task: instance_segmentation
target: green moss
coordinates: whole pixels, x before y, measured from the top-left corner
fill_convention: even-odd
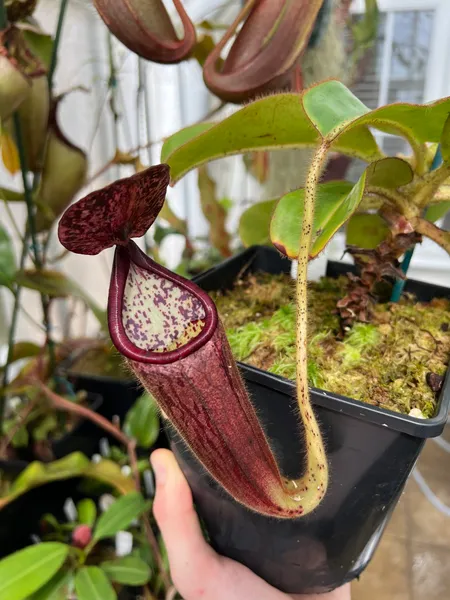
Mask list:
[[[335,308],[337,300],[345,295],[346,278],[324,279],[309,286],[309,361],[308,366],[309,382],[313,386],[376,405],[408,414],[412,408],[419,408],[427,418],[435,413],[436,395],[427,384],[426,375],[431,372],[443,376],[450,360],[450,301],[438,299],[426,304],[417,302],[411,297],[407,297],[397,304],[381,304],[376,307],[373,323],[355,325],[344,340],[338,340],[339,323]],[[237,359],[290,379],[295,379],[295,326],[294,287],[290,277],[261,274],[240,281],[231,293],[214,295],[219,312],[224,322],[234,355]]]

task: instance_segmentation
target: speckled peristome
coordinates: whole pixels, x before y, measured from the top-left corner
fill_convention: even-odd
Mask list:
[[[199,299],[171,281],[131,263],[124,293],[122,313],[122,322],[127,335],[131,342],[141,349],[156,352],[166,352],[181,347],[200,334],[205,324],[205,311]]]

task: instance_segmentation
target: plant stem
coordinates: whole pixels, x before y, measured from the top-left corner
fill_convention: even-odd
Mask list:
[[[5,458],[7,449],[10,443],[16,434],[19,430],[25,423],[28,417],[33,410],[36,406],[36,399],[31,400],[25,405],[17,416],[17,419],[13,427],[1,438],[0,449],[0,459]]]
[[[16,286],[15,295],[11,320],[8,336],[8,354],[4,369],[1,392],[0,390],[0,436],[2,431],[5,407],[5,389],[8,384],[9,368],[13,356],[14,344],[20,304],[21,286]],[[61,37],[62,27],[67,6],[69,0],[61,0],[60,10],[58,18],[57,28],[53,45],[48,76],[48,81],[50,92],[53,88],[53,82],[57,61],[57,56]],[[40,178],[38,173],[34,173],[32,189],[31,194],[26,177],[26,171],[22,170],[22,176],[24,183],[24,192],[27,205],[27,210],[32,197],[32,193],[36,191],[39,183]],[[22,253],[20,261],[20,271],[24,268],[31,233],[31,229],[27,226],[23,238]],[[0,30],[7,26],[7,17],[6,8],[4,0],[0,0]],[[47,334],[50,328],[49,315],[49,309],[47,301],[43,298],[43,308],[45,325]],[[49,347],[50,360],[54,362],[54,345],[48,338],[46,342],[50,342]],[[14,121],[17,132],[17,125],[20,132],[20,122],[15,114]],[[34,239],[33,250],[38,250]],[[18,150],[23,152],[23,145],[20,149],[18,139]],[[25,165],[25,161],[21,160],[21,167]],[[44,155],[45,149],[42,152]]]
[[[20,305],[21,286],[16,286],[11,321],[8,334],[8,352],[3,374],[2,383],[2,387],[0,393],[0,437],[3,432],[3,423],[6,405],[6,399],[5,390],[9,382],[9,368],[13,358],[14,353],[15,335]],[[19,269],[22,270],[24,266],[26,258],[28,242],[27,239],[27,235],[25,235],[25,239],[22,250]]]
[[[0,31],[6,29],[8,22],[7,16],[7,12],[4,0],[0,0]]]
[[[406,278],[404,279],[397,279],[394,285],[391,296],[390,301],[395,302],[399,301],[403,292],[406,282]],[[406,275],[409,269],[415,247],[413,247],[406,252],[401,265],[402,272]],[[442,155],[440,150],[440,146],[438,146],[431,168],[431,171],[436,170],[442,162]],[[424,234],[433,239],[435,239],[427,233]],[[416,225],[417,232],[424,233],[424,231],[419,231]],[[444,236],[439,236],[439,238],[445,240]],[[433,225],[434,229],[441,230]],[[433,229],[431,233],[436,233]],[[442,245],[440,241],[436,243]],[[446,249],[445,246],[441,246]]]
[[[48,81],[50,93],[51,95],[53,91],[54,74],[56,69],[58,56],[58,52],[66,10],[68,5],[68,0],[61,0],[57,24],[50,62],[48,74]]]
[[[313,225],[317,184],[327,157],[329,143],[324,140],[314,155],[305,183],[305,195],[304,199],[302,229],[298,257],[296,295],[297,309],[296,332],[296,376],[297,396],[300,413],[305,427],[305,439],[307,451],[307,466],[305,475],[313,478],[316,496],[311,499],[316,501],[316,505],[320,502],[321,494],[325,494],[328,481],[328,467],[321,435],[317,422],[312,409],[309,394],[307,361],[308,357],[307,321],[308,317],[307,294],[307,271],[313,232]],[[306,495],[310,490],[306,488]]]
[[[20,163],[24,193],[27,210],[27,225],[31,239],[34,261],[37,269],[41,269],[42,266],[37,239],[36,226],[32,193],[27,176],[28,171],[22,135],[20,119],[17,113],[15,113],[13,118],[18,151]]]
[[[143,119],[145,132],[145,141],[147,144],[149,140],[150,124],[150,118],[148,108],[147,86],[145,65],[143,59],[137,56],[138,72],[138,86],[136,96],[136,124],[137,122],[136,137],[137,145],[140,146],[141,140],[141,118]],[[146,254],[150,255],[151,249],[147,235],[144,235],[144,242]],[[151,149],[149,146],[147,149],[148,164],[151,165]],[[138,153],[138,160],[139,158],[139,151]]]
[[[42,270],[43,264],[38,245],[36,229],[35,208],[33,201],[32,193],[27,176],[28,171],[27,167],[20,120],[17,113],[14,116],[14,124],[21,169],[24,194],[27,210],[27,227],[31,241],[35,265],[38,270]],[[50,301],[48,297],[41,293],[44,326],[46,331],[46,345],[48,348],[51,367],[51,372],[53,372],[55,363],[55,349],[53,340],[51,334],[51,326],[49,313],[50,311]]]
[[[432,240],[440,246],[450,254],[450,232],[445,231],[438,227],[433,223],[423,218],[419,217],[412,223],[416,231]],[[405,255],[405,258],[402,264],[402,271],[403,269],[403,263],[405,262],[407,255]],[[402,272],[406,273],[406,270]]]
[[[130,465],[137,492],[141,490],[141,484],[137,458],[136,453],[136,444],[135,440],[129,438],[115,425],[102,416],[88,408],[67,400],[53,391],[41,381],[34,379],[31,382],[38,387],[53,405],[55,409],[62,411],[71,413],[90,420],[110,434],[126,447],[129,459]],[[162,579],[167,590],[171,588],[171,583],[163,562],[156,538],[154,534],[148,519],[144,516],[142,520],[150,546],[154,554],[155,559],[160,570]]]
[[[109,69],[109,74],[108,87],[111,91],[110,102],[110,107],[113,118],[113,127],[114,147],[116,151],[118,147],[118,123],[119,115],[117,110],[116,101],[117,75],[114,59],[112,44],[112,36],[108,31],[107,38]]]
[[[67,400],[53,391],[41,381],[34,379],[29,382],[37,386],[52,404],[55,409],[77,415],[93,422],[117,439],[121,443],[127,447],[130,441],[128,437],[123,432],[104,417],[86,407],[71,401]]]

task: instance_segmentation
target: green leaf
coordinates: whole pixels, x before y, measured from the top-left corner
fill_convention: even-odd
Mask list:
[[[89,525],[91,528],[94,524],[96,519],[97,514],[97,510],[95,502],[91,498],[86,498],[77,503],[78,523]]]
[[[98,567],[94,566],[82,567],[77,573],[75,577],[75,588],[77,596],[77,600],[117,600],[117,595],[107,577],[105,573]]]
[[[32,342],[23,341],[14,343],[12,358],[11,362],[12,362],[26,358],[36,356],[40,354],[42,350],[40,346]]]
[[[137,400],[133,406],[128,412],[125,419],[124,428],[127,435],[135,439],[140,447],[145,448],[150,448],[156,441],[159,435],[160,428],[160,424],[157,407],[154,399],[149,393],[143,393]]]
[[[270,200],[259,202],[249,207],[241,216],[239,224],[239,235],[242,241],[245,246],[258,245],[266,245],[270,244],[270,222],[278,200]]]
[[[122,473],[120,467],[112,461],[105,459],[98,463],[92,463],[80,452],[75,452],[65,457],[47,464],[36,461],[30,464],[15,480],[8,495],[0,498],[0,509],[31,489],[45,484],[52,481],[59,481],[75,477],[83,477],[95,479],[116,488],[121,493],[126,494],[134,490],[133,480]]]
[[[162,158],[171,168],[171,178],[174,183],[190,170],[210,161],[227,156],[260,150],[268,150],[317,146],[323,136],[328,136],[333,150],[368,161],[379,159],[383,156],[368,128],[375,128],[387,133],[402,136],[416,144],[440,141],[445,122],[450,112],[450,97],[424,105],[400,103],[384,106],[371,111],[363,104],[340,82],[331,80],[312,87],[301,94],[278,94],[255,101],[215,125],[205,124],[192,126],[168,138],[163,147]]]
[[[433,142],[439,142],[444,124],[450,111],[450,98],[445,98],[432,103],[421,105],[399,103],[378,108],[354,121],[346,132],[361,125],[366,125],[390,134],[408,136],[418,143]]]
[[[111,580],[121,584],[135,586],[144,585],[149,581],[151,574],[150,567],[140,558],[134,555],[130,555],[110,561],[104,562],[99,566],[107,575]]]
[[[153,234],[154,240],[157,245],[160,245],[166,236],[174,234],[180,234],[179,230],[175,228],[170,226],[168,227],[164,227],[157,223],[153,227]]]
[[[69,596],[68,591],[68,587],[74,575],[70,572],[60,569],[47,583],[31,596],[30,600],[66,600]]]
[[[56,415],[52,414],[47,414],[39,423],[39,424],[33,427],[32,434],[33,438],[37,441],[42,441],[47,440],[51,432],[55,431],[58,426]]]
[[[24,30],[23,35],[31,52],[37,56],[42,61],[46,67],[50,66],[51,57],[53,46],[53,40],[51,36],[42,32],[39,32],[35,30]]]
[[[444,217],[450,209],[450,201],[445,201],[429,206],[426,211],[425,216],[426,219],[432,222],[435,222]]]
[[[310,258],[317,256],[324,248],[330,239],[357,209],[368,187],[375,183],[380,187],[389,187],[392,181],[393,172],[404,170],[404,161],[396,158],[386,158],[379,161],[375,161],[368,166],[354,186],[346,182],[339,181],[326,183],[318,186],[315,209],[313,238],[310,254]],[[304,188],[290,193],[281,198],[275,210],[270,227],[270,236],[273,244],[283,253],[293,259],[297,258],[303,214]],[[402,176],[404,181],[408,180],[409,170],[406,169]]]
[[[180,130],[166,139],[161,150],[161,162],[166,163],[169,155],[181,146],[188,142],[192,139],[214,126],[214,123],[199,123],[187,127]]]
[[[25,201],[25,198],[23,192],[17,192],[13,190],[11,190],[7,188],[0,187],[0,200],[10,202],[20,202]]]
[[[41,522],[51,526],[53,529],[58,530],[62,527],[61,526],[57,519],[52,514],[48,513],[47,513],[42,516],[41,521]]]
[[[347,122],[351,122],[361,116],[370,112],[370,109],[361,102],[345,85],[338,81],[332,80],[306,90],[303,96],[303,104],[307,115],[313,124],[324,138],[337,127],[342,125]]]
[[[0,599],[5,600],[22,600],[43,586],[60,568],[64,562],[69,552],[69,546],[61,543],[45,542],[18,551],[0,561]]]
[[[106,537],[111,537],[121,530],[126,530],[132,522],[136,519],[143,513],[149,509],[150,503],[145,501],[142,495],[138,492],[133,492],[117,499],[106,512],[103,513],[98,520],[93,535],[93,540],[97,541]]]
[[[449,162],[450,160],[450,114],[446,120],[444,124],[440,141],[440,147],[442,156],[444,163]]]
[[[198,168],[198,187],[200,195],[200,205],[204,216],[209,224],[209,239],[211,246],[217,250],[223,256],[231,256],[230,243],[230,236],[226,228],[226,212],[219,202],[217,194],[217,187],[216,183],[210,176],[206,167],[205,166]]]
[[[377,0],[365,0],[365,10],[362,19],[354,23],[350,24],[351,34],[356,43],[364,48],[365,48],[375,40],[377,35],[379,20],[379,10],[377,4]]]
[[[41,292],[51,297],[62,297],[73,296],[82,299],[91,310],[104,329],[107,327],[106,322],[106,313],[96,303],[77,283],[58,271],[44,270],[40,271],[36,270],[23,270],[17,272],[15,277],[16,283],[23,287]]]
[[[385,159],[373,162],[367,168],[368,185],[378,187],[393,189],[407,185],[413,180],[414,174],[412,169],[409,163],[399,158],[394,157],[390,157]]]
[[[347,244],[367,249],[375,249],[380,243],[384,241],[389,233],[389,229],[385,221],[377,214],[369,214],[364,213],[353,215],[349,220],[347,226]]]
[[[356,210],[359,195],[354,193],[352,183],[338,181],[336,182],[328,182],[318,186],[318,195],[315,210],[313,241],[311,255],[316,256],[323,248],[329,239],[342,225],[344,216],[351,210]],[[270,227],[270,236],[273,244],[284,254],[293,259],[297,258],[303,214],[304,189],[300,189],[283,196],[278,203],[273,216]]]
[[[168,138],[163,147],[161,160],[170,165],[172,182],[176,182],[189,171],[209,161],[227,156],[260,150],[270,150],[288,148],[314,147],[320,142],[320,135],[309,119],[302,105],[302,95],[287,93],[269,96],[251,103],[199,135],[197,130],[190,128],[183,130],[184,134],[182,138],[177,134]],[[359,127],[335,141],[334,150],[369,161],[383,157],[368,127]]]
[[[0,224],[0,285],[4,285],[8,286],[13,282],[16,269],[15,256],[11,238],[6,230]]]
[[[29,434],[27,428],[23,426],[18,429],[14,435],[11,441],[13,447],[18,448],[26,448],[29,443]],[[14,421],[14,426],[16,423]]]

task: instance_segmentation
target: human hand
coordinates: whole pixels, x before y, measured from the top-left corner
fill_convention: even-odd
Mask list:
[[[243,565],[217,554],[207,543],[203,537],[198,518],[194,509],[191,491],[185,478],[178,465],[172,452],[161,449],[152,453],[151,462],[156,476],[156,492],[153,508],[154,515],[163,537],[168,553],[173,583],[184,600],[289,600],[293,598],[300,600],[350,600],[350,589],[348,585],[327,594],[315,595],[290,596],[274,588]]]

